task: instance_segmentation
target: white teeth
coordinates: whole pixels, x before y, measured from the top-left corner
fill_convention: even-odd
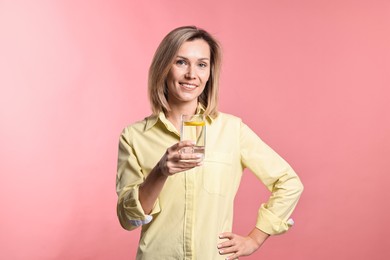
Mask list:
[[[194,85],[182,83],[179,84],[186,88],[193,89],[197,87]]]

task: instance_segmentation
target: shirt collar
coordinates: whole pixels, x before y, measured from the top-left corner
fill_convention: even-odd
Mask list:
[[[153,115],[150,116],[145,118],[146,122],[145,129],[145,131],[149,130],[151,128],[157,123],[159,116]],[[161,111],[160,114],[162,113]]]
[[[153,127],[159,120],[165,124],[164,122],[168,121],[167,120],[165,116],[164,112],[161,111],[158,115],[152,115],[144,119],[146,120],[145,131],[146,131]],[[200,103],[198,103],[198,106],[196,112],[198,114],[202,114],[206,111],[205,110],[204,106]],[[207,116],[207,119],[210,125],[215,119],[213,117],[209,116]]]
[[[198,106],[196,112],[198,114],[204,114],[205,110],[204,106],[200,103],[198,103]],[[206,118],[208,121],[210,125],[214,120],[214,118],[209,115]]]

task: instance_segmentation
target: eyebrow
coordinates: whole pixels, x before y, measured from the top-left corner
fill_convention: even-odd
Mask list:
[[[179,58],[183,58],[181,59],[189,60],[187,57],[181,56],[179,55],[175,57]],[[203,58],[197,59],[200,60],[209,60],[211,59],[205,57]]]

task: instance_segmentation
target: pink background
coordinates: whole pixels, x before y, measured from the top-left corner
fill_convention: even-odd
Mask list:
[[[290,259],[294,260],[351,259],[390,259],[390,251],[388,238],[390,213],[388,198],[390,139],[390,2],[385,0],[269,1],[123,1],[22,1],[0,0],[0,206],[0,259],[134,259],[139,231],[129,232],[121,229],[116,217],[115,175],[118,137],[124,126],[142,118],[150,113],[146,92],[147,70],[156,47],[164,35],[177,26],[194,24],[210,31],[221,41],[224,52],[220,109],[239,116],[296,169],[305,185],[305,191],[293,216],[297,224],[286,234],[270,238],[261,250],[247,259]],[[254,226],[258,205],[269,196],[260,183],[247,171],[237,196],[234,231],[246,235]]]

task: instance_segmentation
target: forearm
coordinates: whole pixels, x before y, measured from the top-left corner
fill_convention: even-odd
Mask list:
[[[143,184],[140,186],[139,191],[139,199],[145,214],[149,214],[152,210],[155,203],[168,177],[166,175],[162,174],[159,165],[156,165],[150,173]]]
[[[262,247],[261,246],[267,239],[270,235],[266,233],[255,227],[250,233],[248,236],[252,238],[258,245],[258,247]]]
[[[139,191],[139,199],[145,214],[149,214],[152,210],[155,203],[167,179],[171,175],[191,169],[202,164],[202,155],[194,153],[188,154],[178,152],[183,148],[188,147],[192,148],[195,144],[191,141],[181,141],[168,148],[166,152],[161,159],[153,169],[147,177],[144,183],[140,186]]]
[[[267,203],[262,204],[259,210],[256,226],[259,229],[271,235],[281,234],[285,232],[293,225],[293,221],[289,219],[298,201],[303,190],[303,186],[298,177],[292,172],[280,178],[273,186],[272,193]]]

